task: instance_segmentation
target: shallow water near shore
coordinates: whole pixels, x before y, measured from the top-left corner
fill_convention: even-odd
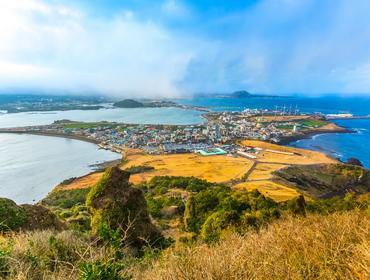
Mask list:
[[[188,110],[177,108],[169,108],[141,108],[123,109],[119,108],[113,109],[87,110],[56,111],[48,112],[29,112],[6,114],[0,114],[0,128],[19,127],[23,126],[44,125],[50,124],[57,120],[68,119],[68,120],[88,122],[96,122],[103,121],[129,123],[142,124],[170,124],[175,125],[202,123],[204,120],[201,115],[205,112],[193,110]]]
[[[81,176],[93,171],[93,165],[101,162],[113,160],[121,158],[120,154],[104,150],[99,150],[96,145],[76,140],[52,137],[29,135],[0,134],[0,197],[10,198],[18,203],[34,203],[45,197],[54,187],[62,181],[69,178]]]

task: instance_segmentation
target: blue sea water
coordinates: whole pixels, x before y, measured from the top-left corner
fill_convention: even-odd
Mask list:
[[[347,97],[328,96],[312,98],[300,97],[274,98],[264,97],[242,98],[197,98],[181,100],[182,103],[192,105],[210,107],[212,110],[219,111],[227,110],[232,111],[240,111],[247,108],[274,109],[279,105],[280,109],[285,106],[286,110],[298,108],[302,112],[311,113],[320,112],[325,114],[336,113],[351,113],[358,116],[370,115],[370,97]],[[334,121],[339,125],[354,131],[354,133],[324,134],[314,136],[309,139],[295,141],[289,144],[292,146],[320,151],[342,160],[346,160],[351,157],[357,158],[368,168],[370,168],[370,119],[364,119],[360,120],[342,120]]]
[[[98,149],[96,145],[80,141],[55,137],[50,137],[30,135],[0,134],[0,197],[7,197],[19,203],[33,203],[45,197],[51,189],[62,181],[69,178],[85,175],[93,170],[92,165],[103,162],[122,158],[120,154],[104,150]]]
[[[309,139],[303,139],[290,143],[291,146],[309,149],[324,152],[334,157],[345,161],[349,158],[353,157],[361,160],[361,161],[365,167],[370,168],[370,119],[365,119],[361,120],[345,120],[335,121],[339,125],[354,131],[353,133],[346,133],[322,134],[314,136]]]
[[[202,112],[194,110],[186,110],[178,108],[132,108],[128,109],[124,108],[117,108],[113,109],[90,110],[50,111],[52,112],[28,112],[5,114],[0,114],[0,128],[19,127],[23,126],[44,125],[53,123],[56,120],[66,119],[75,121],[92,122],[104,121],[128,123],[147,124],[169,124],[173,125],[192,124],[199,123],[205,120],[201,117]]]

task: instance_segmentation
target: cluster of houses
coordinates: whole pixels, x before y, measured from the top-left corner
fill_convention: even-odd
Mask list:
[[[224,145],[226,152],[233,148],[233,144],[236,139],[250,139],[267,140],[273,142],[279,142],[280,138],[291,135],[296,132],[292,130],[281,129],[280,124],[272,122],[268,123],[258,122],[249,117],[261,112],[248,110],[243,112],[213,112],[206,115],[207,121],[205,124],[180,126],[172,125],[144,125],[109,123],[105,122],[92,124],[84,123],[74,123],[70,121],[58,121],[51,125],[28,128],[30,129],[53,132],[53,133],[73,135],[84,137],[99,142],[101,147],[112,150],[118,150],[122,147],[135,148],[143,148],[146,152],[155,154],[160,153],[179,153],[190,152],[213,149],[217,146]]]

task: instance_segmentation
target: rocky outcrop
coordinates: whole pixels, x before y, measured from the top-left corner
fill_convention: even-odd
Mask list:
[[[94,234],[98,234],[99,230],[103,227],[108,227],[113,230],[121,230],[125,243],[137,247],[149,244],[155,244],[162,237],[160,232],[153,224],[148,213],[147,204],[143,194],[141,190],[130,186],[129,181],[130,173],[121,170],[117,167],[113,167],[107,169],[98,183],[92,188],[87,197],[86,203],[92,215],[91,227]]]
[[[52,229],[59,230],[65,227],[64,226],[63,223],[50,211],[46,208],[40,205],[18,205],[13,201],[9,199],[4,198],[0,198],[0,232],[13,231],[24,231],[37,230]]]
[[[359,194],[370,192],[370,171],[359,166],[344,164],[321,164],[319,165],[297,166],[291,166],[274,172],[274,180],[278,182],[298,189],[308,194],[318,198],[329,198],[335,196],[344,196],[346,193],[351,192]]]

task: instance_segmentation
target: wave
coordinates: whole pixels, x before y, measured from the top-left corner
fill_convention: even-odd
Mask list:
[[[29,112],[26,114],[33,115],[43,115],[41,114],[48,115],[56,114],[59,112]]]
[[[319,137],[324,135],[326,134],[318,134],[314,135],[310,138],[313,140],[315,140]]]

